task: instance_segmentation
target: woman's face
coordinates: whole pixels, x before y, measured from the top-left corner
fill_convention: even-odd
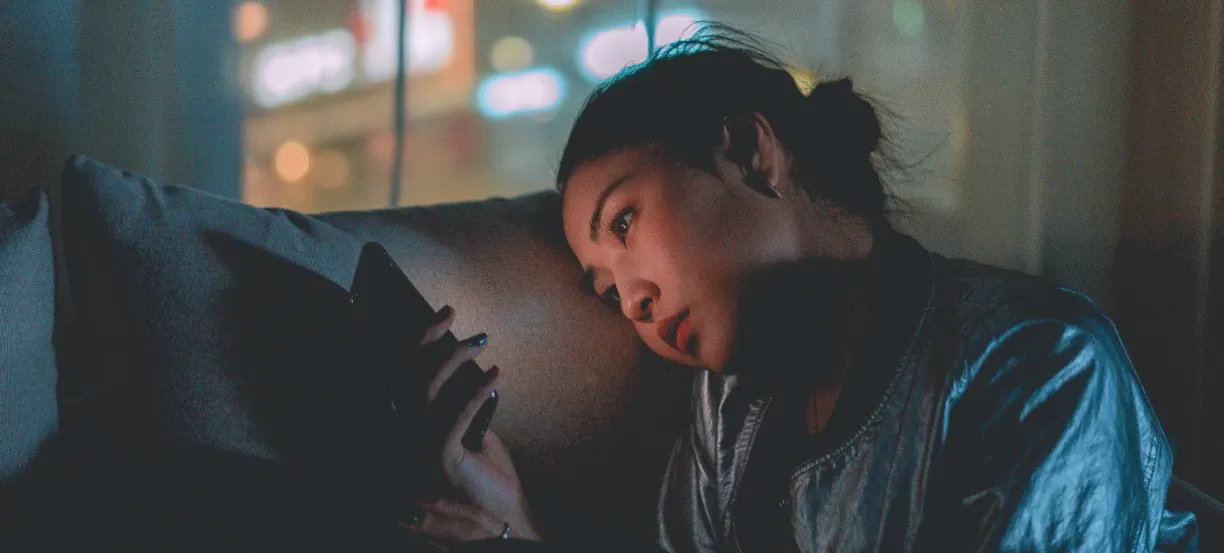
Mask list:
[[[804,256],[804,231],[793,199],[772,198],[745,185],[742,168],[716,153],[715,174],[689,167],[649,147],[616,151],[578,166],[566,184],[563,206],[564,232],[584,271],[592,291],[633,322],[639,335],[652,350],[669,360],[721,372],[730,358],[739,318],[739,298],[745,280],[760,272]]]

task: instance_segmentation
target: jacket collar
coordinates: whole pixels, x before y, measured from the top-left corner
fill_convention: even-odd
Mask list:
[[[762,449],[774,450],[770,456],[786,464],[819,457],[844,445],[870,423],[873,414],[887,397],[890,385],[902,371],[913,370],[907,359],[915,346],[927,315],[934,301],[936,277],[935,256],[909,237],[885,226],[875,228],[873,250],[859,276],[870,279],[870,295],[867,326],[862,338],[855,347],[850,370],[842,386],[834,412],[825,430],[806,441],[783,440],[781,446],[768,446],[769,438],[753,447],[768,412],[771,427],[779,421],[797,421],[796,410],[806,408],[807,395],[813,385],[810,379],[799,377],[764,378],[759,374],[728,375],[710,374],[704,375],[722,391],[718,406],[723,436],[722,443],[735,449],[737,474],[744,468],[748,455]],[[783,368],[795,374],[814,369],[801,366]],[[782,430],[781,434],[794,436],[799,432],[797,424],[791,431]],[[804,305],[804,299],[791,305]]]

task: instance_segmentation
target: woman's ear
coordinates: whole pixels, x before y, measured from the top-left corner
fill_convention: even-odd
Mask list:
[[[723,149],[728,160],[736,164],[747,174],[756,170],[758,142],[758,133],[750,118],[739,116],[734,116],[724,119],[724,134]]]
[[[760,114],[755,112],[747,115],[727,117],[724,121],[723,136],[723,150],[727,159],[741,168],[747,185],[759,192],[776,197],[780,196],[778,189],[782,175],[781,164],[781,150],[769,122]]]

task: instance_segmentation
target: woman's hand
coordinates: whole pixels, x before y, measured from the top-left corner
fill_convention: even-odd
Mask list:
[[[416,511],[409,520],[401,521],[412,532],[421,534],[442,545],[501,536],[509,523],[509,536],[528,539],[541,539],[533,521],[511,458],[503,442],[491,431],[485,433],[480,452],[472,452],[463,447],[461,440],[483,403],[496,394],[499,378],[499,368],[493,367],[486,372],[486,382],[471,398],[450,427],[444,430],[437,459],[444,475],[456,493],[451,497],[418,498]],[[439,321],[428,330],[415,357],[430,367],[415,362],[414,370],[432,371],[433,376],[427,390],[427,400],[432,405],[443,387],[464,361],[473,360],[484,348],[487,339],[482,333],[449,348],[438,342],[449,330],[454,320],[454,311],[447,306],[438,312]]]
[[[445,497],[422,498],[416,504],[417,508],[412,520],[402,523],[409,531],[422,535],[438,546],[446,549],[457,543],[499,537],[508,529],[507,537],[543,541],[520,491],[514,507],[496,512],[477,503]],[[483,454],[493,457],[504,456],[509,467],[509,459],[504,446],[494,433],[489,432],[485,438]],[[514,474],[511,466],[509,474]],[[501,454],[492,454],[498,450]]]

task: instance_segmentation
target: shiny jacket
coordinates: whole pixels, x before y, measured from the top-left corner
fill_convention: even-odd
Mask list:
[[[828,425],[813,437],[798,428],[808,396],[754,383],[749,372],[731,376],[701,371],[694,382],[691,423],[675,445],[658,506],[659,544],[669,552],[1067,551],[1086,552],[1152,551],[1166,541],[1162,527],[1188,521],[1163,509],[1173,463],[1169,445],[1111,322],[1085,296],[1037,278],[932,254],[907,237],[886,229],[878,232],[871,261],[874,282],[865,347],[856,356]]]

